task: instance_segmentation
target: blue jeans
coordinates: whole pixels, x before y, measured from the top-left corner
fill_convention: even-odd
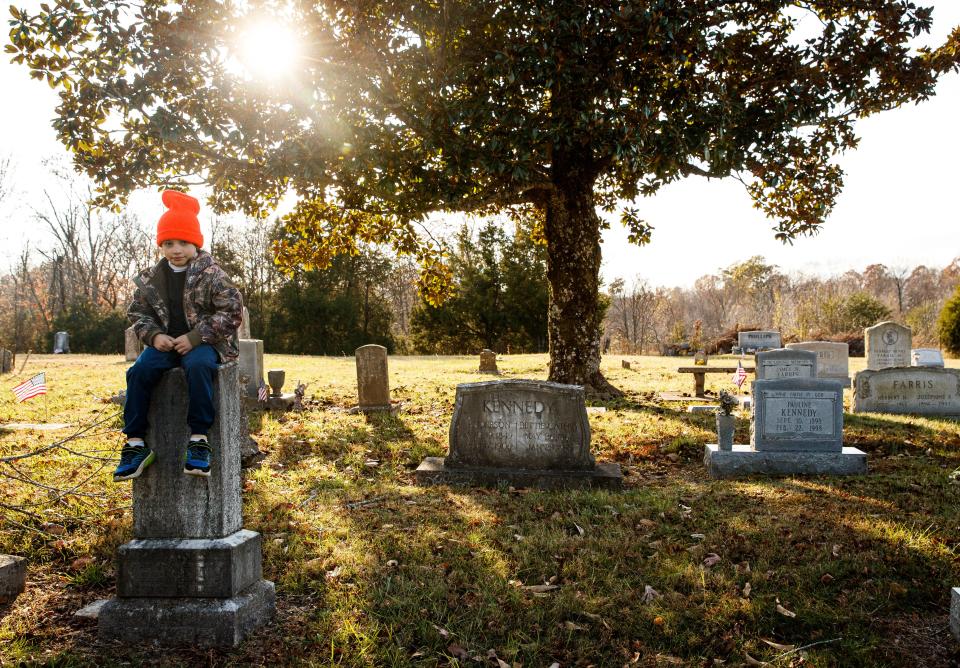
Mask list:
[[[174,351],[162,352],[152,347],[145,347],[134,364],[127,371],[127,390],[124,408],[124,433],[131,437],[145,438],[148,428],[148,414],[153,390],[165,371],[181,365],[187,379],[189,401],[187,421],[192,433],[206,435],[214,421],[215,413],[213,402],[213,377],[218,365],[218,356],[216,350],[208,344],[201,344],[182,356]]]

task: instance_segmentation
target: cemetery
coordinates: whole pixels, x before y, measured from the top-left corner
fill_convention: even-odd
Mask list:
[[[62,657],[190,664],[205,650],[237,664],[290,655],[322,661],[332,644],[344,665],[380,664],[400,656],[400,664],[466,662],[473,655],[536,665],[542,656],[566,666],[582,656],[616,658],[622,648],[655,648],[654,655],[682,658],[710,653],[770,659],[781,653],[764,641],[795,647],[832,641],[803,651],[807,657],[845,664],[865,655],[879,665],[893,665],[916,652],[943,658],[954,654],[949,608],[955,570],[951,527],[960,495],[960,423],[949,418],[876,411],[851,413],[854,390],[818,375],[819,356],[805,350],[762,351],[754,361],[753,410],[734,407],[732,448],[719,452],[714,412],[694,413],[655,398],[654,389],[689,393],[688,380],[668,358],[632,356],[630,369],[616,355],[604,358],[603,371],[626,391],[624,398],[600,401],[545,381],[544,355],[500,355],[497,380],[477,370],[477,356],[430,357],[383,356],[371,347],[373,359],[264,355],[262,363],[311,384],[302,412],[270,409],[249,415],[249,427],[265,457],[258,467],[240,470],[239,455],[223,451],[222,476],[193,489],[168,454],[129,490],[104,484],[35,520],[11,514],[1,551],[23,558],[0,563],[0,593],[13,600],[0,606],[4,658],[27,657],[45,648]],[[121,356],[38,356],[63,381],[50,418],[76,425],[85,418],[87,389],[105,394],[123,384]],[[240,365],[222,369],[219,387],[237,386],[233,400],[221,393],[217,443],[239,443]],[[72,469],[96,472],[95,462],[64,452],[45,461],[26,459],[19,469],[53,485]],[[878,374],[960,373],[953,359],[945,369],[912,367],[867,371],[865,358],[849,358],[849,370],[876,387]],[[40,405],[0,402],[0,421],[44,421]],[[702,637],[705,618],[721,639],[734,624],[747,625],[734,646]],[[401,403],[403,411],[355,411],[362,386],[371,406]],[[180,437],[175,432],[154,434],[157,452],[168,453]],[[729,377],[708,376],[708,397],[730,387]],[[76,452],[100,448],[101,438],[79,438],[69,445]],[[158,425],[184,405],[157,404]],[[0,436],[1,456],[18,451],[13,435]],[[38,498],[26,486],[4,504]],[[168,484],[187,504],[164,503]],[[523,640],[522,628],[540,627],[539,640]],[[165,396],[183,379],[171,371]],[[878,642],[891,633],[904,644]],[[208,501],[190,501],[201,488]],[[837,619],[850,631],[836,634]]]

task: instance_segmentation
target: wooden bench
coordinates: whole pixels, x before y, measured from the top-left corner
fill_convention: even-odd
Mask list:
[[[700,397],[705,397],[705,375],[708,373],[721,373],[732,374],[736,372],[738,367],[734,366],[724,367],[714,366],[716,367],[706,366],[694,366],[692,367],[682,367],[678,368],[678,373],[690,373],[694,374],[695,388],[695,396]],[[744,366],[743,370],[751,374],[755,371],[754,367],[748,367]]]

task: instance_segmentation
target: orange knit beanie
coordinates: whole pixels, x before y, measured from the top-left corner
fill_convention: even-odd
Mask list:
[[[160,217],[157,228],[157,244],[161,245],[165,240],[179,240],[192,243],[199,249],[203,243],[203,238],[197,216],[200,209],[200,205],[197,199],[184,193],[173,190],[165,190],[162,194],[162,202],[169,209]]]

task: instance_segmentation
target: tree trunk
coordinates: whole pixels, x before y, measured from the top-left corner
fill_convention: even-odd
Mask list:
[[[622,396],[621,392],[607,381],[599,370],[602,314],[599,302],[600,236],[600,220],[595,210],[591,183],[568,183],[551,193],[545,204],[545,219],[548,254],[547,273],[550,290],[548,325],[550,367],[548,380],[561,383],[583,385],[589,394],[607,397]]]

